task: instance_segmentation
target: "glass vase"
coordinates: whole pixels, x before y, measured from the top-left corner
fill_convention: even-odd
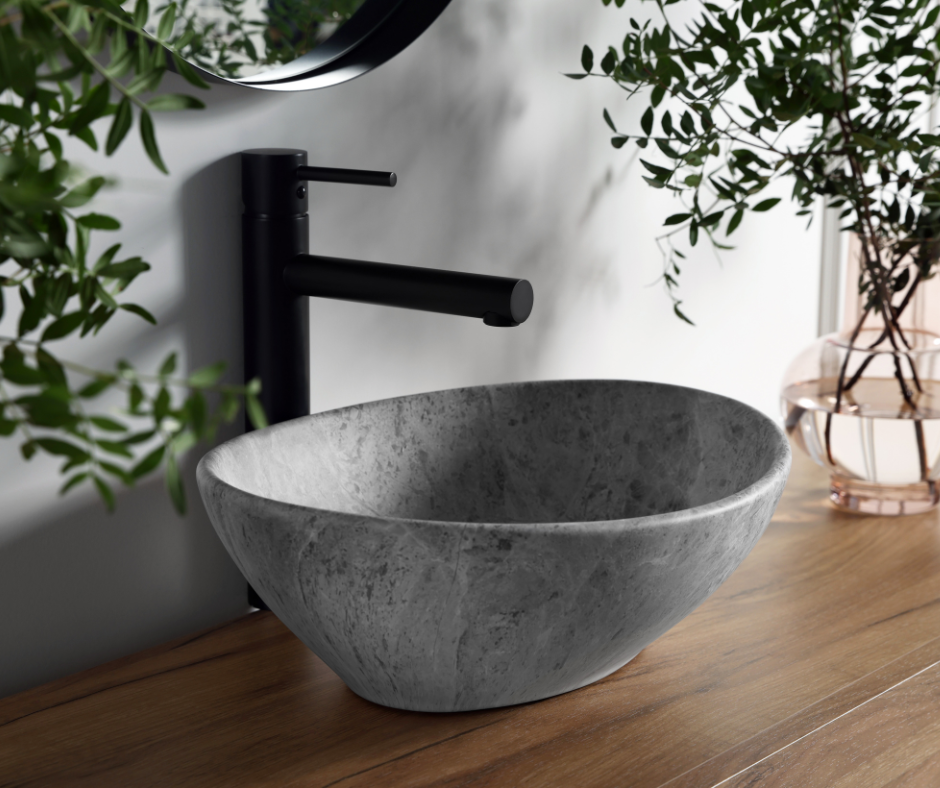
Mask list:
[[[842,331],[821,337],[795,359],[786,372],[782,388],[782,404],[786,429],[793,442],[816,462],[830,470],[830,500],[841,509],[876,515],[903,515],[925,512],[940,503],[938,479],[940,475],[940,282],[937,277],[919,282],[915,290],[901,289],[891,301],[900,312],[892,339],[886,335],[883,315],[871,311],[859,328],[864,306],[855,291],[858,280],[860,243],[852,238],[845,280],[847,284]]]

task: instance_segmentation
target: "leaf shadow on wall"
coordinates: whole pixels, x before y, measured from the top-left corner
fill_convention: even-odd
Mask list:
[[[245,582],[220,543],[206,516],[195,483],[195,466],[207,447],[199,446],[188,455],[180,468],[186,484],[188,514],[182,519],[172,509],[161,478],[146,480],[133,489],[117,491],[117,511],[109,516],[95,496],[78,492],[55,501],[40,513],[6,518],[0,541],[0,629],[4,634],[0,657],[0,697],[132,653],[237,616],[247,610]],[[184,216],[185,296],[177,306],[162,315],[161,329],[180,328],[186,339],[185,356],[189,370],[224,359],[229,363],[227,380],[241,381],[241,324],[238,159],[232,155],[200,171],[183,185],[181,206]],[[55,464],[36,459],[34,472],[56,478]],[[217,440],[225,440],[241,432],[241,423],[224,428]]]
[[[161,480],[153,479],[119,495],[117,512],[109,516],[98,499],[88,495],[56,501],[52,513],[43,511],[40,522],[19,523],[14,536],[0,541],[0,629],[4,632],[0,658],[0,697],[119,657],[233,617],[245,608],[243,582],[221,547],[190,484],[190,515],[180,519],[170,506]]]

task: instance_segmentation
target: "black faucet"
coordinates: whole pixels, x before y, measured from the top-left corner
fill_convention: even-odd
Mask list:
[[[292,149],[255,149],[242,152],[244,357],[246,381],[258,377],[263,383],[260,399],[270,424],[308,415],[310,392],[308,295],[481,318],[490,326],[516,326],[528,319],[533,303],[533,290],[526,280],[315,256],[309,254],[309,228],[307,180],[392,187],[398,182],[395,173],[315,167],[307,166],[307,151]],[[253,608],[270,609],[249,585],[248,599]],[[246,431],[253,429],[245,418]]]
[[[527,319],[533,306],[533,290],[526,280],[309,255],[309,229],[307,181],[333,182],[392,187],[398,182],[394,173],[316,167],[307,166],[307,151],[292,149],[255,149],[242,152],[244,340],[246,381],[258,376],[264,382],[260,399],[271,424],[309,414],[309,322],[306,295],[480,318],[489,326],[514,327]]]

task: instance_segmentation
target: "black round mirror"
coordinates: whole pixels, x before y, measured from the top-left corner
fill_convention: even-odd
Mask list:
[[[341,83],[375,68],[405,49],[437,18],[451,0],[178,0],[155,5],[145,28],[173,48],[175,52],[200,71],[229,82],[269,90],[306,90]]]

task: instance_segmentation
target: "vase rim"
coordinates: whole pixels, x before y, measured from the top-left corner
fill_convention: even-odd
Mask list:
[[[883,329],[877,328],[866,328],[860,331],[853,345],[851,341],[851,333],[843,331],[827,335],[823,338],[827,343],[844,349],[873,354],[891,354],[896,353],[907,354],[940,353],[940,336],[935,332],[919,328],[913,328],[907,327],[902,329],[904,335],[911,347],[906,347],[897,339],[898,346],[897,350],[891,345],[890,340],[886,338],[876,345],[872,346],[875,339],[882,334]]]

